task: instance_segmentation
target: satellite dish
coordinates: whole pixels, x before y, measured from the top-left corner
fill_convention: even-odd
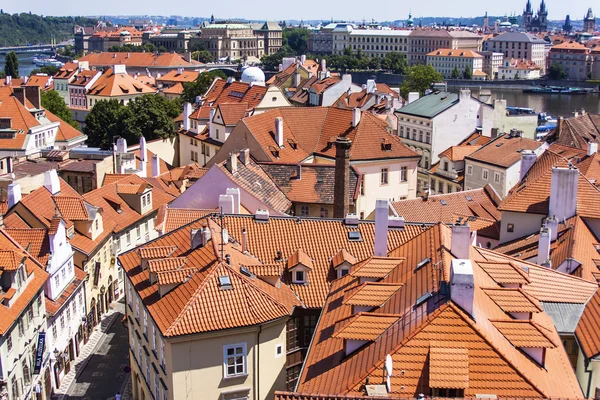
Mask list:
[[[388,375],[386,378],[386,388],[388,393],[391,393],[392,392],[391,385],[390,377]]]
[[[393,363],[390,354],[387,354],[386,356],[385,365],[386,373],[388,378],[392,376],[393,368]]]

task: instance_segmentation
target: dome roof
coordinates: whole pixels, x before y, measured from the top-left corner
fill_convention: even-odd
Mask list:
[[[263,85],[265,84],[265,74],[260,68],[256,67],[247,67],[242,71],[241,81],[245,83],[253,83]]]

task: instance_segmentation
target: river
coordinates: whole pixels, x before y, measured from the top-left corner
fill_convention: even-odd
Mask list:
[[[33,64],[33,57],[37,54],[32,52],[30,53],[21,53],[17,54],[19,62],[19,73],[21,77],[30,75],[32,70],[36,68],[35,64]],[[0,55],[0,69],[4,70],[5,60],[5,55]]]
[[[523,93],[521,89],[491,88],[492,98],[505,99],[508,106],[532,108],[537,112],[545,112],[555,117],[571,117],[575,111],[587,110],[587,112],[600,113],[600,94],[571,95]],[[479,96],[479,89],[471,89],[473,96]],[[449,88],[453,92],[458,91],[458,88]]]

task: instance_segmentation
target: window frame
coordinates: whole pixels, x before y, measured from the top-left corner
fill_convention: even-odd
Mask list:
[[[380,169],[380,186],[384,186],[389,184],[389,169],[388,167],[384,167]]]
[[[247,362],[247,358],[248,354],[247,349],[247,343],[243,342],[229,345],[223,345],[223,379],[229,379],[242,377],[248,375]],[[242,365],[243,371],[238,373],[229,374],[228,367],[228,362],[229,358],[234,357],[234,362],[233,366],[236,371],[238,365],[235,361],[235,359],[238,355],[235,350],[239,348],[243,349],[242,350]],[[231,357],[227,353],[229,349],[234,349],[234,353]]]

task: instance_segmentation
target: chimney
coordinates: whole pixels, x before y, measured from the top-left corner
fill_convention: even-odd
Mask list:
[[[297,69],[294,73],[293,80],[293,84],[291,85],[295,88],[297,88],[300,86],[301,80],[301,75],[299,71]]]
[[[186,51],[184,54],[184,60],[188,62],[189,63],[191,63],[192,59],[191,54],[193,54],[189,51]]]
[[[300,163],[299,162],[296,166],[296,175],[295,179],[300,180],[301,180],[302,176],[302,167]]]
[[[409,104],[419,99],[420,94],[418,93],[420,92],[409,92],[408,97],[408,104]]]
[[[118,64],[113,66],[113,74],[126,74],[126,66],[121,64]]]
[[[522,181],[527,173],[531,168],[537,160],[537,156],[535,152],[531,150],[523,150],[521,153],[520,176],[520,181]]]
[[[224,214],[233,214],[234,204],[234,199],[232,195],[226,194],[224,194],[219,196],[219,200],[218,205],[219,209],[219,213]]]
[[[22,196],[20,184],[16,183],[12,183],[8,185],[8,207],[9,209],[20,201],[21,201]]]
[[[190,118],[192,111],[192,107],[191,103],[187,102],[184,104],[183,123],[183,129],[187,131],[190,129]]]
[[[203,246],[205,246],[211,238],[211,233],[210,229],[206,226],[204,226],[202,230],[202,242]]]
[[[590,156],[591,156],[598,152],[598,143],[592,142],[588,142],[587,145],[587,155]]]
[[[279,72],[283,71],[283,64],[279,64],[278,66],[278,70]]]
[[[549,229],[551,238],[551,241],[555,241],[557,239],[558,229],[559,222],[556,217],[552,216],[547,218],[544,225]]]
[[[7,157],[6,159],[7,169],[7,173],[10,174],[14,172],[13,160],[12,157]]]
[[[53,195],[59,194],[61,190],[60,187],[60,183],[56,169],[45,171],[44,176],[44,187]]]
[[[117,152],[120,153],[127,153],[127,142],[125,138],[118,138],[117,141]]]
[[[216,111],[215,108],[211,108],[210,110],[209,121],[209,136],[214,139],[215,135],[214,136],[213,122],[213,118],[215,114]]]
[[[25,88],[23,87],[16,87],[14,88],[13,89],[13,96],[23,105],[25,105],[26,101],[25,102],[26,97],[25,92]]]
[[[549,215],[556,217],[558,221],[563,221],[574,216],[577,210],[578,177],[579,173],[578,169],[574,167],[565,168],[555,167],[552,170],[550,200],[549,198]]]
[[[177,74],[180,75],[183,73],[183,68],[179,67],[177,70]]]
[[[249,149],[247,148],[243,148],[245,149],[240,150],[239,155],[240,162],[244,165],[248,165],[248,164],[250,160],[250,156]]]
[[[381,257],[387,256],[387,235],[388,231],[389,209],[389,203],[387,199],[376,199],[375,220],[375,228],[374,251],[374,256]]]
[[[275,120],[275,139],[277,143],[277,144],[281,149],[283,146],[283,135],[284,137],[283,130],[283,118],[281,117],[276,117]]]
[[[38,86],[25,86],[25,95],[28,101],[32,104],[35,109],[41,109],[41,102],[40,87]]]
[[[228,171],[232,174],[237,172],[237,162],[238,160],[236,152],[231,152],[233,153],[230,153],[228,158],[226,162],[226,167]]]
[[[306,62],[306,55],[301,55],[301,59],[300,60],[302,65],[304,65]]]
[[[335,143],[336,147],[334,192],[334,218],[343,218],[349,213],[349,182],[350,168],[349,153],[352,143],[348,138],[342,137],[338,137]]]
[[[536,263],[546,267],[550,267],[550,258],[551,236],[551,232],[549,228],[544,225],[540,230],[540,234],[538,244],[538,251]]]
[[[498,137],[498,128],[491,128],[490,138],[491,137],[493,139],[497,137]]]
[[[8,75],[5,78],[5,85],[7,86],[11,86],[11,82],[12,76]]]
[[[27,77],[26,75],[23,79],[23,85],[27,84],[27,83],[29,79],[28,75]]]
[[[360,122],[361,118],[361,110],[358,108],[354,108],[352,111],[352,127],[355,128],[357,127]]]
[[[375,80],[371,79],[368,79],[366,85],[366,93],[368,94],[375,93],[377,89]]]
[[[190,239],[191,245],[190,250],[193,250],[199,247],[203,247],[205,244],[203,241],[203,231],[198,229],[191,229],[190,234]]]
[[[474,279],[472,263],[469,259],[454,259],[451,261],[450,292],[451,300],[464,311],[474,318]]]
[[[470,259],[469,255],[471,244],[471,238],[469,225],[465,224],[465,225],[452,225],[451,248],[451,252],[454,257],[458,259]]]
[[[245,253],[248,251],[247,248],[247,232],[245,227],[243,227],[242,230],[242,252]]]
[[[560,117],[559,117],[557,122],[557,126],[556,131],[557,129],[557,134],[561,134],[560,133],[562,130],[562,126],[564,122],[564,118],[562,116]]]
[[[321,59],[320,66],[322,72],[326,72],[327,71],[326,64],[326,59],[322,58],[324,59]]]
[[[146,141],[144,136],[142,136],[140,137],[139,146],[140,158],[143,164],[144,163],[147,161],[147,154]]]
[[[152,176],[153,178],[158,176],[159,174],[160,176],[160,160],[158,156],[153,154],[151,162],[152,174]]]
[[[232,213],[236,214],[240,214],[240,189],[238,188],[227,188],[226,190],[226,194],[232,196],[233,198],[233,209]]]

